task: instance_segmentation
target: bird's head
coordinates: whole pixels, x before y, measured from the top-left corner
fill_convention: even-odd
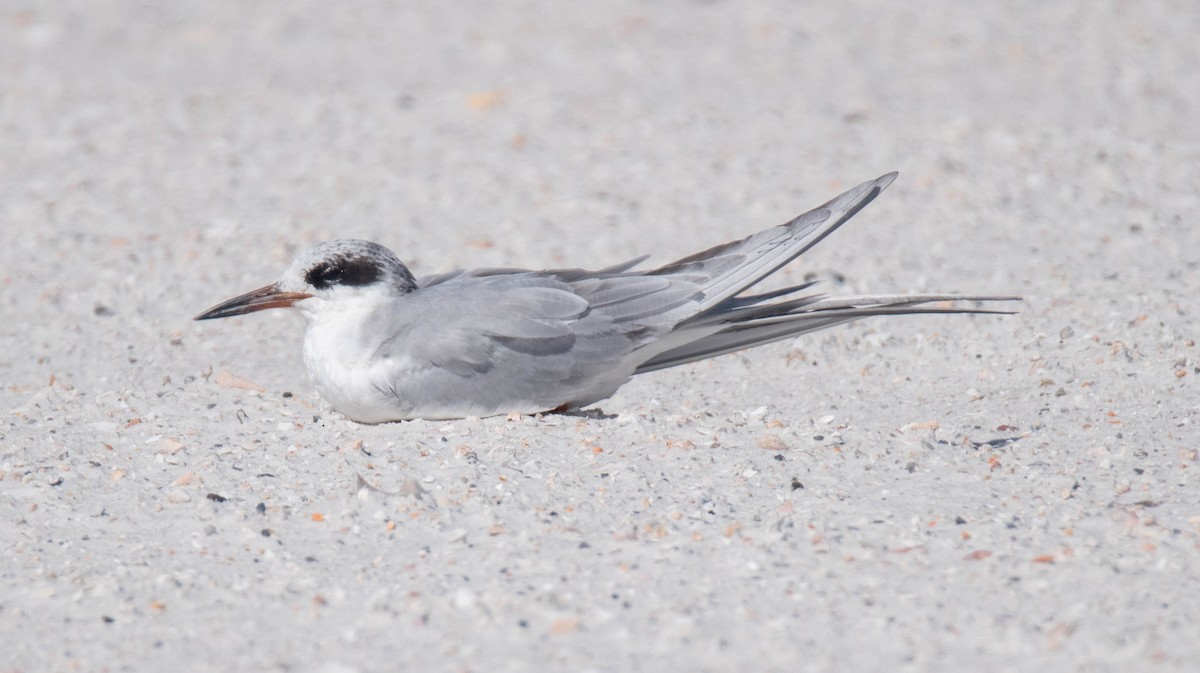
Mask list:
[[[202,320],[229,317],[272,308],[297,308],[310,320],[357,308],[367,308],[384,303],[415,289],[416,284],[412,274],[391,250],[372,242],[355,239],[340,239],[321,243],[298,257],[284,273],[278,282],[235,297],[217,305],[196,316],[195,320]]]

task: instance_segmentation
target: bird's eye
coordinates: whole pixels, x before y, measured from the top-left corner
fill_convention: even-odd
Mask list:
[[[315,288],[324,289],[342,282],[346,276],[345,268],[340,264],[334,264],[323,264],[311,269],[306,275],[306,281]]]
[[[331,266],[333,267],[328,267],[321,272],[320,279],[327,284],[336,284],[343,280],[345,276],[345,272],[343,268],[339,266]]]

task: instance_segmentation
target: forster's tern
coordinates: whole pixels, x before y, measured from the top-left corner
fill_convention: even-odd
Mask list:
[[[321,243],[295,260],[278,282],[221,303],[197,316],[197,320],[227,317],[270,308],[296,307],[308,322],[303,351],[307,369],[322,397],[337,411],[358,422],[373,423],[418,418],[453,418],[575,409],[609,397],[634,375],[699,360],[829,327],[865,316],[919,313],[1000,313],[956,306],[920,306],[929,302],[1013,300],[1017,297],[934,294],[831,297],[821,294],[798,294],[813,282],[757,294],[742,293],[803,253],[860,211],[897,177],[892,173],[858,186],[787,223],[650,270],[633,271],[646,257],[595,271],[576,269],[541,270],[487,269],[454,272],[416,279],[391,250],[372,242],[346,239]]]

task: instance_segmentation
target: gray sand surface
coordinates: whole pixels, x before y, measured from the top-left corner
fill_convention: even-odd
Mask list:
[[[1195,671],[1200,661],[1200,363],[1195,302],[1200,285],[1200,98],[1195,1],[973,2],[236,3],[80,1],[0,5],[0,671]],[[649,251],[660,262],[779,223],[890,169],[902,176],[880,200],[783,273],[778,284],[816,274],[831,293],[921,291],[1024,294],[1019,315],[879,318],[637,379],[591,414],[360,426],[342,419],[314,394],[300,358],[301,317],[282,312],[197,324],[190,317],[218,301],[273,281],[298,251],[319,240],[354,235],[388,244],[420,274],[467,266],[603,266]]]

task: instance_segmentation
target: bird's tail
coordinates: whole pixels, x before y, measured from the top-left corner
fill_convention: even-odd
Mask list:
[[[800,335],[866,317],[884,315],[967,313],[981,314],[1010,314],[1014,311],[999,310],[956,305],[961,302],[1016,301],[1021,297],[941,294],[905,295],[868,295],[832,298],[825,295],[810,295],[773,303],[766,301],[810,287],[811,283],[759,295],[728,299],[695,321],[679,326],[671,338],[684,343],[657,354],[639,365],[634,373],[644,373],[712,357]],[[689,331],[695,335],[694,341],[686,339]]]

